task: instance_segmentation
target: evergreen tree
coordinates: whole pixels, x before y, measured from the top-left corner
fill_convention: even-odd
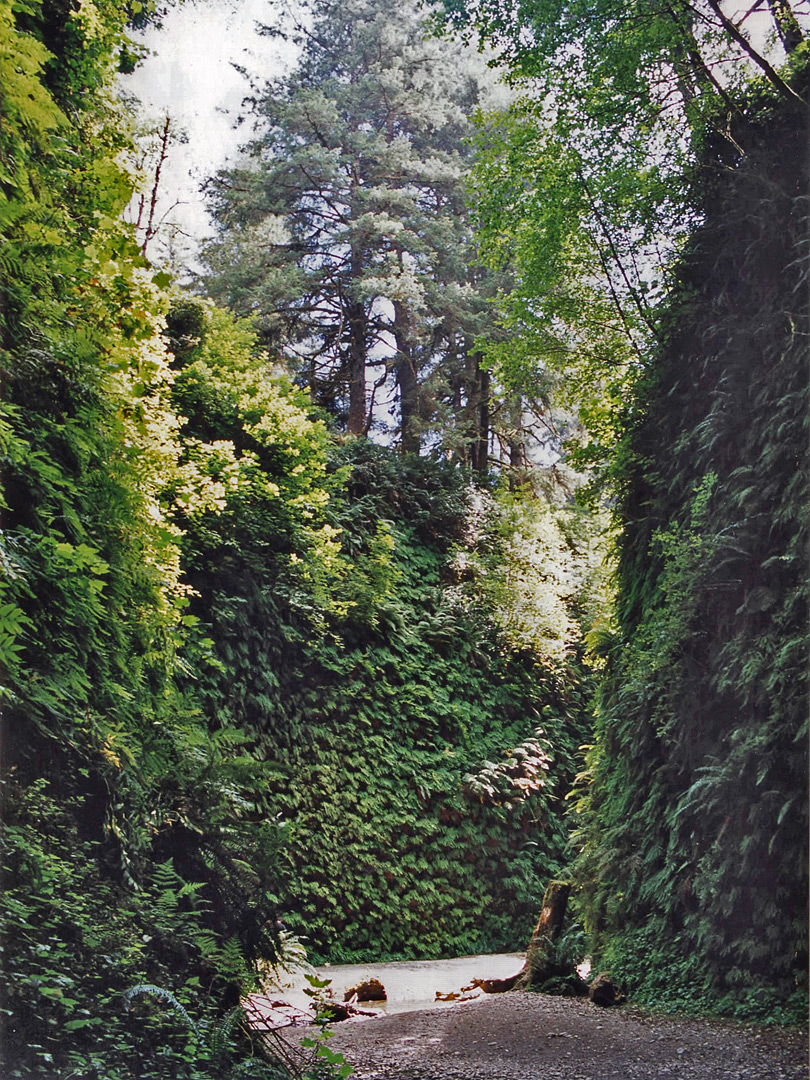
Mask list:
[[[415,3],[392,11],[382,0],[316,1],[297,71],[267,88],[255,106],[262,132],[250,149],[253,161],[216,177],[211,192],[220,235],[208,249],[207,290],[243,314],[255,316],[266,341],[282,346],[319,401],[341,417],[351,435],[368,434],[379,413],[378,392],[396,387],[401,445],[406,452],[418,452],[422,435],[430,428],[452,429],[445,442],[463,458],[485,467],[489,389],[474,344],[477,335],[492,329],[495,276],[477,265],[465,202],[464,179],[471,157],[472,116],[490,79],[480,58],[425,35]]]

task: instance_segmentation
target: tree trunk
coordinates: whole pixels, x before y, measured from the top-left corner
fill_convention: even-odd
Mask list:
[[[475,357],[475,388],[473,404],[474,433],[470,451],[471,462],[475,472],[482,478],[487,475],[489,460],[490,398],[490,390],[491,378],[489,372],[481,368],[479,358]]]
[[[480,398],[479,427],[478,437],[479,441],[478,460],[478,470],[481,477],[485,477],[488,471],[489,459],[490,411],[490,399],[491,377],[489,371],[480,370],[479,374]]]
[[[449,382],[451,389],[453,422],[456,430],[467,431],[469,406],[465,399],[465,392],[468,388],[469,382],[466,371],[462,370],[457,348],[453,342],[448,350],[446,360]],[[466,437],[459,440],[453,455],[453,460],[466,467],[470,464],[470,443]]]
[[[785,50],[786,55],[790,55],[803,40],[803,35],[795,15],[787,0],[767,0],[780,39]]]
[[[520,431],[516,431],[508,437],[508,445],[509,465],[512,470],[525,470],[528,466],[528,460],[525,439]]]
[[[349,327],[350,337],[348,367],[348,378],[349,400],[347,427],[348,434],[364,436],[366,428],[366,318],[363,303],[351,303],[349,310]]]
[[[396,347],[395,369],[400,395],[401,437],[401,449],[404,454],[420,454],[420,438],[414,430],[414,423],[418,408],[418,383],[413,354],[409,313],[406,305],[395,301],[394,308],[395,315],[393,328]]]
[[[764,73],[766,77],[787,100],[791,100],[802,105],[806,104],[800,96],[787,84],[764,56],[755,49],[751,43],[738,28],[731,18],[724,13],[721,7],[720,0],[707,0],[708,5],[723,27],[729,38],[737,44],[753,61]],[[783,14],[785,5],[779,5]]]
[[[543,982],[548,978],[557,973],[554,963],[554,947],[561,936],[571,886],[567,882],[551,881],[546,888],[540,915],[531,937],[524,966],[515,984],[515,989],[524,989]]]

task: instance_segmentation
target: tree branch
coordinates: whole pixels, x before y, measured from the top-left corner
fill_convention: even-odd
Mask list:
[[[718,0],[706,0],[708,5],[730,37],[751,59],[763,72],[767,78],[783,97],[791,101],[807,104],[781,77],[768,61],[752,46],[750,42],[734,23],[723,11]]]

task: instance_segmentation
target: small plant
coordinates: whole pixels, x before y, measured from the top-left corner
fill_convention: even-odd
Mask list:
[[[306,1037],[299,1042],[301,1047],[311,1052],[309,1066],[305,1074],[307,1080],[345,1080],[354,1070],[341,1053],[331,1050],[325,1043],[335,1033],[327,1028],[335,1014],[335,1005],[331,988],[331,980],[325,980],[313,975],[307,975],[309,986],[304,992],[311,1000],[315,1009],[315,1023],[321,1031],[318,1037]]]
[[[127,1009],[134,997],[141,994],[147,994],[166,1002],[174,1008],[196,1040],[196,1045],[192,1044],[189,1049],[196,1052],[197,1063],[210,1064],[211,1068],[218,1071],[236,1051],[231,1040],[232,1033],[244,1019],[244,1013],[241,1007],[234,1007],[224,1016],[215,1021],[196,1023],[172,992],[153,984],[140,984],[128,989],[123,995]]]
[[[587,985],[578,972],[578,968],[585,958],[587,947],[587,936],[582,926],[577,923],[573,923],[561,933],[557,939],[548,943],[547,954],[548,969],[554,973],[540,985],[539,989],[545,993],[566,996],[583,995],[587,990]]]
[[[320,1039],[314,1039],[306,1038],[301,1041],[301,1046],[314,1050],[311,1065],[308,1071],[302,1075],[302,1080],[344,1080],[353,1073],[354,1069],[341,1053],[330,1049],[323,1040],[332,1036],[335,1032],[323,1030]]]
[[[134,997],[141,994],[147,994],[168,1002],[180,1015],[188,1027],[195,1035],[200,1036],[201,1032],[190,1016],[185,1008],[171,992],[163,988],[149,984],[140,984],[130,988],[122,995],[128,1011],[131,1002]]]
[[[552,962],[558,967],[568,969],[573,969],[583,961],[587,950],[587,936],[581,924],[572,922],[549,947],[549,955]]]
[[[146,994],[168,1003],[178,1014],[193,1037],[186,1050],[198,1071],[195,1075],[232,1080],[345,1080],[354,1070],[341,1053],[331,1050],[325,1043],[334,1033],[329,1029],[331,996],[330,981],[309,975],[310,989],[305,992],[313,999],[318,1034],[314,1037],[305,1036],[299,1040],[288,1038],[284,1028],[267,1028],[257,1040],[252,1032],[245,1030],[253,1047],[260,1055],[241,1059],[231,1036],[239,1026],[245,1024],[245,1012],[239,1005],[215,1021],[195,1022],[183,1005],[170,990],[151,984],[139,984],[128,989],[122,996],[128,1010],[133,997]]]

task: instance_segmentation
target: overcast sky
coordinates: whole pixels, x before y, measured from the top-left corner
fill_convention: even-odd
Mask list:
[[[294,53],[280,41],[257,34],[256,23],[273,21],[267,0],[188,0],[168,13],[161,29],[151,28],[138,38],[151,52],[131,76],[121,77],[122,88],[141,99],[144,116],[160,123],[169,113],[173,128],[182,128],[188,136],[187,144],[174,147],[161,180],[162,212],[179,199],[181,204],[169,211],[170,219],[197,239],[210,231],[199,188],[203,180],[227,162],[235,160],[239,145],[251,135],[249,123],[239,128],[234,127],[249,86],[233,65],[242,67],[261,80],[279,75],[294,62]]]

